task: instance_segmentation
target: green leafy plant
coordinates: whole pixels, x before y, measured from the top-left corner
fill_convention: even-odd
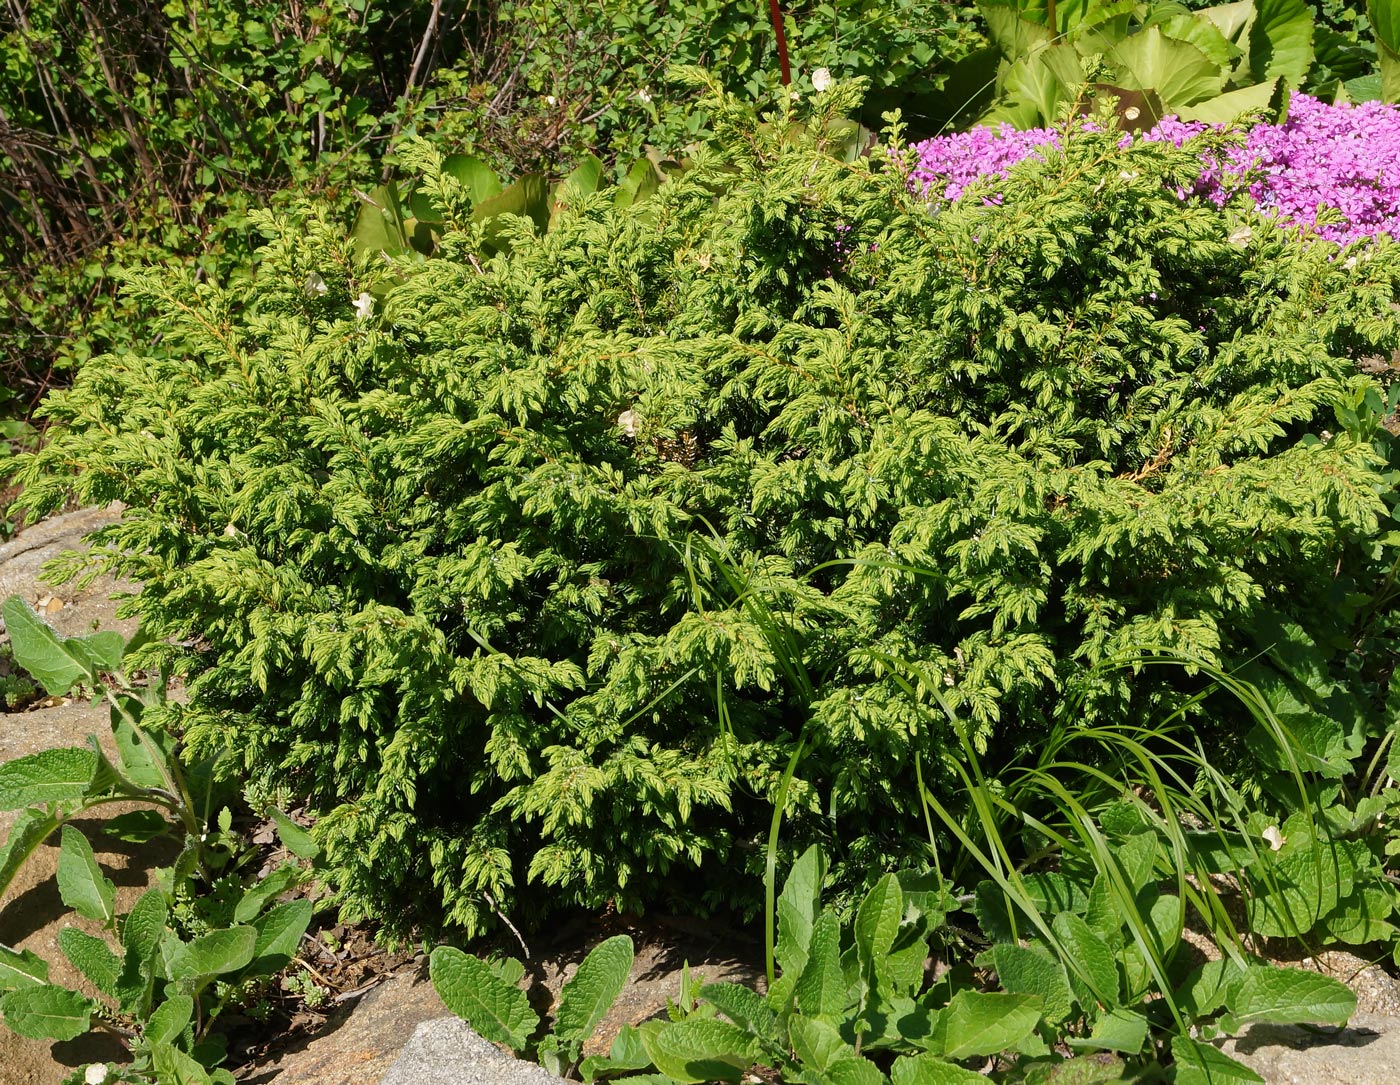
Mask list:
[[[987,22],[994,48],[965,61],[957,83],[970,85],[985,71],[983,83],[995,99],[979,120],[1030,128],[1056,123],[1068,108],[1080,106],[1088,95],[1111,95],[1134,124],[1149,127],[1164,115],[1173,114],[1189,120],[1227,122],[1247,113],[1278,105],[1281,86],[1302,87],[1315,63],[1313,14],[1305,0],[1250,0],[1189,11],[1174,2],[1144,5],[1118,0],[1049,4],[1041,0],[989,0],[977,6]]]
[[[738,1082],[757,1066],[781,1080],[834,1085],[937,1085],[985,1080],[966,1064],[999,1059],[1002,1080],[1028,1083],[1075,1080],[1092,1068],[1096,1082],[1136,1079],[1158,1058],[1175,1063],[1174,1081],[1185,1085],[1224,1073],[1237,1082],[1262,1080],[1203,1041],[1211,1035],[1236,1032],[1254,1022],[1344,1024],[1355,1007],[1355,996],[1336,979],[1236,958],[1207,963],[1184,977],[1166,1002],[1147,1003],[1149,970],[1125,942],[1118,902],[1103,875],[1084,893],[1066,879],[1046,877],[1021,883],[1033,915],[1054,911],[1045,932],[1072,970],[1033,940],[1002,939],[986,954],[1004,990],[983,991],[964,968],[930,977],[925,964],[946,938],[945,917],[957,905],[937,875],[910,871],[882,876],[866,893],[848,922],[820,899],[826,864],[814,846],[794,863],[778,900],[777,974],[764,994],[732,982],[702,984],[682,993],[671,1016],[620,1029],[608,1053],[578,1060],[582,1044],[620,991],[632,953],[624,935],[596,947],[561,994],[557,1031],[537,1048],[546,1066],[559,1073],[577,1069],[584,1081]],[[446,1003],[484,1036],[528,1057],[539,1022],[518,982],[524,972],[517,961],[491,963],[441,946],[430,959],[433,982]],[[1120,865],[1139,895],[1153,890],[1153,842],[1131,834],[1123,843]],[[1155,920],[1169,911],[1162,896],[1150,910]],[[1071,1058],[1052,1050],[1067,1041]],[[1157,1011],[1170,1004],[1177,1022]]]
[[[431,981],[447,1008],[461,1017],[486,1039],[508,1047],[519,1056],[534,1059],[557,1075],[571,1078],[583,1063],[588,1081],[587,1068],[598,1060],[583,1060],[582,1049],[620,994],[628,978],[634,957],[633,942],[624,934],[605,939],[590,950],[572,978],[561,988],[552,1030],[538,1036],[542,1022],[518,984],[524,974],[523,964],[512,958],[488,962],[449,946],[438,946],[431,952],[429,964]]]
[[[49,983],[48,963],[32,952],[0,947],[0,1012],[7,1027],[23,1036],[66,1041],[98,1027],[123,1039],[133,1055],[131,1064],[109,1070],[106,1081],[191,1085],[233,1083],[232,1074],[218,1067],[225,1053],[212,1028],[222,1008],[225,987],[276,974],[292,960],[313,912],[309,899],[278,903],[278,897],[301,880],[300,868],[290,862],[238,886],[225,916],[213,917],[196,900],[218,877],[225,888],[242,860],[227,806],[211,817],[216,794],[209,763],[183,765],[174,735],[161,724],[165,684],[134,688],[123,673],[127,645],[116,632],[60,637],[17,596],[6,601],[2,611],[16,660],[53,696],[84,689],[104,699],[111,709],[113,759],[94,735],[87,746],[42,751],[0,764],[0,808],[20,811],[0,852],[0,895],[36,848],[57,831],[61,839],[56,879],[60,898],[88,927],[68,927],[57,936],[60,951],[97,992],[97,997]],[[115,886],[97,864],[91,843],[71,822],[83,814],[110,804],[137,802],[151,807],[113,817],[105,829],[127,840],[146,841],[172,832],[182,844],[176,862],[124,913],[117,911]]]
[[[545,233],[529,218],[501,216],[498,247],[484,223],[454,217],[412,276],[356,246],[326,209],[260,220],[268,238],[257,279],[225,288],[156,269],[128,279],[162,325],[162,351],[93,358],[72,390],[49,398],[49,444],[21,461],[26,504],[38,516],[71,500],[126,503],[124,520],[99,532],[82,567],[122,569],[145,586],[128,604],[190,678],[188,703],[170,707],[194,756],[233,750],[245,779],[304,797],[342,904],[405,931],[420,923],[482,930],[500,911],[525,924],[553,905],[633,907],[674,892],[695,906],[757,906],[774,806],[785,811],[780,855],[822,841],[843,884],[922,861],[919,762],[933,791],[955,783],[956,733],[920,723],[929,687],[901,688],[887,659],[916,663],[962,715],[972,747],[1012,763],[1075,704],[1078,722],[1108,727],[1171,711],[1197,691],[1180,673],[1105,673],[1097,663],[1154,643],[1227,667],[1259,651],[1253,636],[1266,609],[1329,644],[1353,627],[1373,597],[1337,587],[1375,582],[1393,487],[1373,440],[1337,420],[1381,387],[1357,363],[1396,342],[1400,263],[1389,239],[1352,254],[1286,234],[1242,204],[1179,199],[1204,154],[1239,135],[1213,132],[1180,147],[1073,129],[1061,147],[935,213],[912,190],[896,132],[854,162],[833,153],[827,122],[855,114],[859,87],[841,83],[760,123],[742,103],[715,96],[718,142],[638,207],[600,191],[574,202]],[[1208,713],[1196,704],[1186,718],[1217,753],[1252,725],[1238,706]],[[750,601],[762,600],[805,668],[814,698],[789,682]],[[1345,652],[1324,660],[1331,681],[1350,676]],[[745,578],[735,591],[701,540]],[[1357,695],[1384,700],[1378,674]]]

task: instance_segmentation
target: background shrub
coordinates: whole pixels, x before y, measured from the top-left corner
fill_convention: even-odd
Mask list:
[[[256,281],[223,288],[160,269],[131,278],[168,345],[164,354],[95,357],[47,408],[57,427],[22,475],[37,513],[68,499],[127,502],[124,521],[100,533],[98,553],[146,584],[131,604],[157,637],[182,637],[191,693],[181,721],[192,750],[231,746],[251,775],[308,798],[345,904],[400,926],[441,920],[478,931],[497,907],[524,917],[564,904],[637,906],[676,894],[748,906],[780,773],[803,741],[784,844],[822,841],[856,878],[921,854],[914,762],[938,790],[960,745],[918,703],[940,685],[979,751],[1008,761],[1065,718],[1110,725],[1178,705],[1196,687],[1175,671],[1095,670],[1096,662],[1151,644],[1226,664],[1255,653],[1258,630],[1291,621],[1316,643],[1342,644],[1366,597],[1354,590],[1394,557],[1377,543],[1389,513],[1371,381],[1354,360],[1396,340],[1397,251],[1382,238],[1349,266],[1329,243],[1297,244],[1244,206],[1177,199],[1215,134],[1174,147],[1085,132],[935,214],[909,190],[911,156],[842,162],[823,152],[820,121],[785,142],[731,102],[716,114],[719,146],[645,204],[619,209],[604,193],[584,199],[543,237],[519,219],[508,250],[486,260],[462,190],[421,146],[409,156],[448,224],[434,260],[356,259],[338,221],[315,208],[261,220],[269,240]],[[1224,757],[1235,721],[1218,712],[1197,733]],[[832,115],[857,105],[846,86],[817,100]]]

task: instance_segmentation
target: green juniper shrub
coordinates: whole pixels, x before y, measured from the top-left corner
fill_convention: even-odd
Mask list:
[[[1102,669],[1095,664],[1145,644],[1227,665],[1250,653],[1261,613],[1333,634],[1358,605],[1330,594],[1336,578],[1370,570],[1387,486],[1370,436],[1336,421],[1376,387],[1353,360],[1395,340],[1400,262],[1385,239],[1351,265],[1331,245],[1296,242],[1244,207],[1178,199],[1213,134],[1179,148],[1084,131],[952,205],[929,206],[910,190],[898,140],[850,164],[824,152],[821,124],[758,128],[732,99],[716,101],[717,145],[644,204],[619,208],[605,191],[583,199],[544,236],[517,219],[487,258],[459,187],[425,148],[412,156],[447,223],[435,258],[356,256],[340,227],[315,209],[264,220],[268,241],[256,281],[230,290],[160,272],[131,276],[131,288],[162,315],[165,355],[95,357],[49,406],[51,442],[25,463],[26,504],[38,515],[67,499],[128,504],[122,521],[97,533],[96,555],[146,583],[129,606],[192,674],[181,727],[192,752],[230,746],[248,775],[306,796],[344,905],[400,926],[440,921],[476,932],[500,909],[521,922],[559,905],[754,904],[764,835],[788,759],[804,744],[786,803],[785,853],[820,841],[849,882],[922,854],[916,762],[933,792],[951,796],[960,741],[913,702],[929,694],[908,668],[931,677],[994,774],[1074,704],[1086,723],[1110,726],[1176,707],[1197,685],[1179,669]],[[1229,710],[1189,716],[1207,745],[1232,742]],[[858,88],[839,84],[816,104],[833,113],[855,109]]]

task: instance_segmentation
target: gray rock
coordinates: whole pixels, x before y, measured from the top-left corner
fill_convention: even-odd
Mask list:
[[[1373,1014],[1356,1014],[1347,1028],[1339,1031],[1275,1025],[1255,1025],[1240,1036],[1224,1042],[1222,1051],[1258,1072],[1269,1085],[1393,1085],[1400,1077],[1400,1019]]]
[[[497,1048],[470,1029],[465,1022],[455,1017],[444,1017],[420,1024],[398,1058],[381,1081],[379,1085],[557,1085],[561,1080],[535,1064],[517,1059]]]

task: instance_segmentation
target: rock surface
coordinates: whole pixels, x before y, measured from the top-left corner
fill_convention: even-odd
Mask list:
[[[1372,1014],[1357,1014],[1346,1029],[1309,1029],[1297,1026],[1254,1025],[1243,1035],[1224,1042],[1221,1050],[1258,1072],[1269,1085],[1393,1085],[1400,1077],[1400,1019]]]
[[[30,528],[0,548],[0,600],[17,593],[42,610],[47,621],[68,635],[113,628],[129,636],[136,623],[115,620],[116,604],[108,598],[113,591],[136,588],[104,578],[81,591],[44,585],[38,579],[44,564],[65,551],[82,548],[81,535],[117,518],[117,509],[93,509],[60,516]],[[0,944],[32,950],[50,963],[50,981],[77,989],[91,989],[58,950],[57,935],[69,924],[98,934],[99,926],[74,916],[59,901],[54,879],[58,853],[56,836],[34,853],[0,899]],[[95,1061],[121,1061],[125,1051],[115,1040],[100,1033],[63,1043],[22,1038],[0,1026],[0,1085],[57,1085],[76,1068]],[[0,763],[48,748],[85,745],[88,734],[110,734],[107,710],[70,702],[0,717]],[[117,910],[126,910],[148,886],[149,871],[172,858],[160,844],[138,849],[100,834],[101,818],[74,821],[93,845],[100,868],[117,884]],[[103,807],[103,818],[141,807],[131,803]],[[6,835],[16,814],[0,811],[0,835]]]
[[[476,1034],[462,1021],[454,1017],[446,1017],[419,1024],[402,1053],[382,1079],[381,1085],[554,1085],[561,1080],[537,1065],[513,1058]]]

